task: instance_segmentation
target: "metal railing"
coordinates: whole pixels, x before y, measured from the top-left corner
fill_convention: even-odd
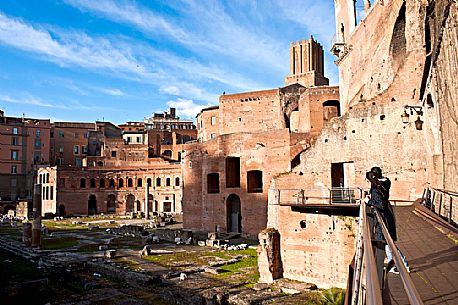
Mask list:
[[[360,211],[360,219],[357,240],[357,246],[355,256],[354,276],[351,285],[351,305],[368,305],[383,304],[382,297],[382,290],[380,280],[384,281],[387,273],[383,272],[384,256],[376,255],[374,251],[382,251],[383,249],[374,250],[377,248],[372,243],[372,226],[368,220],[366,206],[362,201]],[[400,276],[410,303],[414,305],[424,305],[402,260],[401,256],[388,231],[379,213],[374,210],[375,222],[379,224],[386,242],[391,253],[396,267],[399,271]],[[381,269],[382,274],[379,273]]]
[[[438,215],[445,219],[450,223],[457,226],[458,220],[458,192],[451,191],[434,188],[430,187],[425,189],[423,195],[422,200],[422,204],[429,209]]]
[[[327,205],[338,204],[357,204],[362,199],[363,191],[361,188],[307,188],[303,189],[279,189],[279,203],[285,205],[296,205],[319,204]]]

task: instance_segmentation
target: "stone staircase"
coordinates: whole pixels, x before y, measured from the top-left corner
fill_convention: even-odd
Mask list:
[[[38,261],[42,254],[40,250],[25,247],[21,242],[7,238],[3,236],[0,236],[0,249],[4,250],[18,256],[31,261]]]

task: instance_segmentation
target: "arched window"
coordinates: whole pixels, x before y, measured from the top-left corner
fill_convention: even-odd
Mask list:
[[[46,190],[46,194],[45,199],[48,200],[49,200],[49,188],[47,185]]]
[[[81,178],[80,181],[80,188],[85,188],[86,186],[86,179],[85,178]]]
[[[112,177],[110,180],[109,178],[109,186],[110,188],[114,188],[115,186],[115,181]]]
[[[180,179],[181,178],[177,177],[175,179],[175,186],[180,186]]]
[[[137,181],[137,187],[142,187],[143,182],[142,184],[142,178],[138,178]]]
[[[127,183],[127,187],[133,187],[133,182],[132,178],[128,178]]]
[[[39,184],[42,184],[42,174],[40,174],[39,177]]]
[[[118,181],[118,187],[120,188],[124,187],[123,179],[121,177]]]
[[[159,187],[161,186],[161,178],[157,177],[159,178],[156,178],[156,186]]]
[[[96,182],[94,178],[93,177],[90,181],[90,186],[91,188],[95,188],[96,186]]]
[[[46,183],[49,183],[49,179],[50,175],[48,172],[46,175]]]
[[[151,182],[151,178],[147,178],[147,184],[148,186],[152,186]]]
[[[99,182],[100,184],[100,188],[104,188],[105,186],[105,181],[103,178],[99,180],[101,181]]]
[[[171,184],[171,180],[168,176],[166,179],[166,186],[170,186]]]

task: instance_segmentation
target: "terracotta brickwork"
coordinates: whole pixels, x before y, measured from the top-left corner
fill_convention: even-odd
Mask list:
[[[324,77],[324,52],[320,44],[311,36],[308,40],[303,39],[303,40],[291,44],[290,49],[290,75],[285,78],[285,84],[288,85],[298,83],[304,86],[320,86],[329,84],[329,80]]]
[[[224,94],[220,96],[219,105],[204,109],[197,115],[198,142],[185,145],[186,154],[183,160],[183,208],[185,228],[206,231],[237,232],[255,237],[267,225],[267,191],[271,181],[275,176],[289,171],[299,164],[299,154],[308,149],[326,122],[340,114],[339,95],[338,86],[315,86],[328,82],[325,78],[310,77],[306,75],[321,75],[323,68],[322,47],[312,38],[300,42],[294,52],[303,48],[304,53],[301,59],[303,70],[292,69],[291,76],[298,77],[299,81],[287,78],[287,86],[282,88],[233,94]]]
[[[377,1],[366,13],[366,17],[352,30],[355,18],[353,14],[354,1],[338,0],[336,4],[336,13],[343,13],[336,16],[336,20],[342,20],[345,30],[345,38],[336,62],[339,68],[340,99],[344,113],[361,101],[376,99],[377,103],[390,102],[392,98],[403,103],[417,103],[420,95],[419,89],[425,62],[424,35],[424,27],[423,23],[425,11],[421,1],[404,1],[399,0]],[[386,95],[382,99],[381,95]]]
[[[110,213],[124,215],[128,213],[145,211],[145,187],[147,182],[150,186],[149,191],[150,196],[149,211],[156,212],[181,213],[181,170],[179,164],[170,164],[164,161],[157,160],[157,164],[142,169],[110,168],[93,168],[79,169],[67,166],[49,167],[40,169],[38,179],[43,175],[50,174],[50,181],[44,183],[45,199],[43,203],[43,214],[50,213],[63,216],[97,214],[101,213],[110,214]],[[47,188],[55,192],[53,197],[46,197]]]
[[[305,151],[300,154],[299,164],[289,172],[274,177],[269,194],[268,221],[267,227],[278,230],[281,237],[281,259],[284,277],[315,283],[321,287],[337,286],[344,288],[347,275],[347,269],[354,252],[355,218],[323,213],[311,213],[304,208],[295,208],[281,203],[281,192],[290,189],[296,189],[305,203],[317,203],[318,199],[311,194],[321,188],[323,194],[330,194],[329,189],[336,186],[369,188],[364,174],[373,166],[379,165],[392,182],[390,197],[393,201],[400,200],[413,201],[422,196],[425,187],[432,185],[439,188],[456,189],[456,124],[453,98],[458,92],[452,75],[458,68],[455,49],[457,44],[456,36],[457,4],[450,1],[439,1],[429,7],[427,1],[378,1],[371,7],[366,0],[365,17],[355,26],[356,21],[354,1],[338,0],[336,4],[336,37],[332,50],[337,57],[336,63],[339,67],[341,111],[343,115],[326,120],[315,142]]]
[[[55,159],[59,161],[57,166],[41,168],[35,182],[43,185],[43,215],[47,213],[62,215],[87,215],[102,213],[114,213],[124,215],[130,213],[139,213],[145,211],[145,186],[149,184],[149,212],[181,213],[182,191],[181,156],[185,148],[184,143],[196,139],[197,132],[192,122],[182,121],[172,112],[161,115],[153,121],[135,123],[131,122],[122,125],[122,128],[108,122],[82,123],[60,122],[54,124],[53,142]],[[78,162],[73,162],[76,152],[85,147],[83,158]],[[61,153],[55,149],[60,146],[64,147]],[[68,150],[70,157],[65,155]]]
[[[426,61],[428,65],[424,77],[424,90],[422,101],[425,106],[425,125],[429,127],[428,148],[428,154],[430,165],[429,170],[431,178],[431,186],[436,188],[454,191],[458,190],[458,145],[456,140],[458,136],[458,80],[455,75],[458,70],[458,58],[456,50],[458,49],[458,4],[451,1],[442,0],[431,3],[427,8],[427,14],[425,22],[425,32],[429,33],[425,42],[428,56]]]

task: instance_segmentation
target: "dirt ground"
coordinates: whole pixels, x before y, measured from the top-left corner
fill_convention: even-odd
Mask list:
[[[119,225],[142,224],[141,220],[116,219],[110,218],[100,218],[49,220],[43,222],[48,229],[48,234],[43,234],[43,245],[41,253],[50,261],[62,261],[70,266],[70,260],[88,262],[89,267],[73,269],[69,267],[56,272],[45,272],[35,264],[6,252],[0,251],[0,304],[169,304],[322,304],[322,291],[285,289],[285,285],[257,285],[258,277],[256,247],[255,241],[245,240],[253,246],[243,250],[225,250],[204,246],[180,244],[164,240],[148,245],[150,253],[146,256],[140,254],[143,247],[148,241],[146,234],[112,233]],[[0,236],[6,237],[17,242],[21,239],[21,223],[17,227],[5,226],[0,227]],[[116,254],[113,258],[105,258],[105,250],[115,250]],[[180,228],[180,223],[174,224],[174,228]],[[237,245],[245,241],[238,238]]]

